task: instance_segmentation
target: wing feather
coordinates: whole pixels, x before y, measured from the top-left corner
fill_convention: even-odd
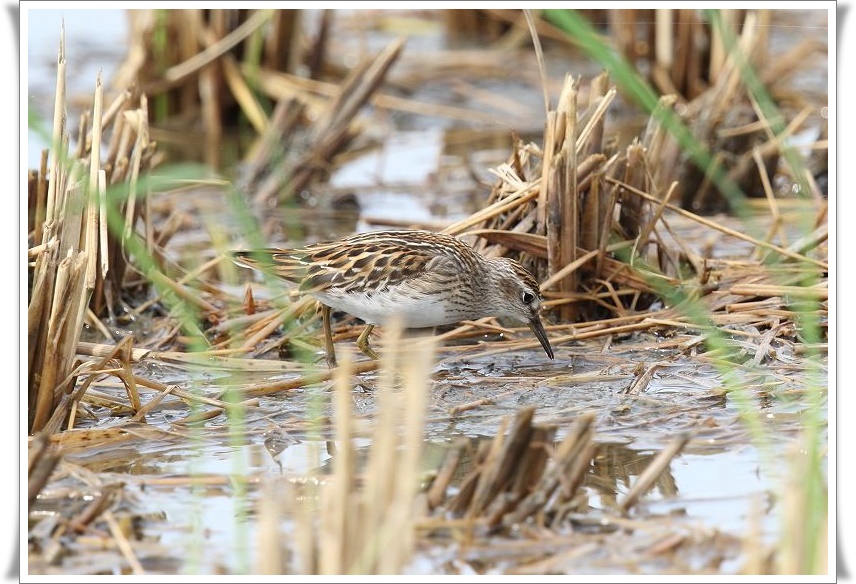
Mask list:
[[[300,290],[307,292],[324,292],[332,290],[343,293],[370,293],[407,283],[422,290],[453,283],[463,270],[478,257],[474,250],[455,237],[423,231],[391,231],[362,233],[335,241],[312,244],[298,249],[269,249],[232,252],[232,259],[240,265],[272,273],[286,280],[300,284]]]

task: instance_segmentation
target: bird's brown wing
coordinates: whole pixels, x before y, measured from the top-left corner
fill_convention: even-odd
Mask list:
[[[427,266],[438,257],[438,249],[408,245],[394,238],[375,237],[367,240],[345,240],[331,244],[318,244],[305,248],[306,257],[307,280],[313,289],[336,288],[345,293],[379,291],[425,275]]]
[[[240,265],[266,271],[289,281],[299,283],[302,292],[322,292],[334,289],[343,293],[380,291],[409,281],[415,284],[438,285],[452,281],[460,271],[460,264],[475,252],[460,240],[425,232],[371,232],[350,236],[337,241],[312,244],[298,249],[272,249],[232,252],[232,258]]]

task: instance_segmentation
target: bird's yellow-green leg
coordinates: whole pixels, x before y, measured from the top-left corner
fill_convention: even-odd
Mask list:
[[[376,360],[379,358],[376,352],[369,346],[368,339],[369,336],[374,327],[374,324],[369,324],[359,336],[356,342],[356,344],[362,353],[371,358]]]
[[[321,304],[322,318],[322,322],[324,330],[325,339],[326,359],[329,367],[336,367],[337,365],[334,347],[333,344],[330,317],[331,310],[328,306]]]

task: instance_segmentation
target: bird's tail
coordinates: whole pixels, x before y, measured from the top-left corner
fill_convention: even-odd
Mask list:
[[[228,252],[229,257],[239,266],[246,267],[268,273],[292,282],[300,283],[306,274],[306,266],[302,261],[285,250],[275,249],[256,249],[252,250],[236,250]]]
[[[228,255],[237,265],[254,269],[259,269],[272,268],[275,264],[273,258],[276,250],[270,250],[265,249],[261,250],[235,250],[227,252]]]

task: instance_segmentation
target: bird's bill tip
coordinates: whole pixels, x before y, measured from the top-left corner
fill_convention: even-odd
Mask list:
[[[554,353],[540,318],[536,317],[528,322],[531,329],[541,344],[547,355],[552,360],[554,360]]]

